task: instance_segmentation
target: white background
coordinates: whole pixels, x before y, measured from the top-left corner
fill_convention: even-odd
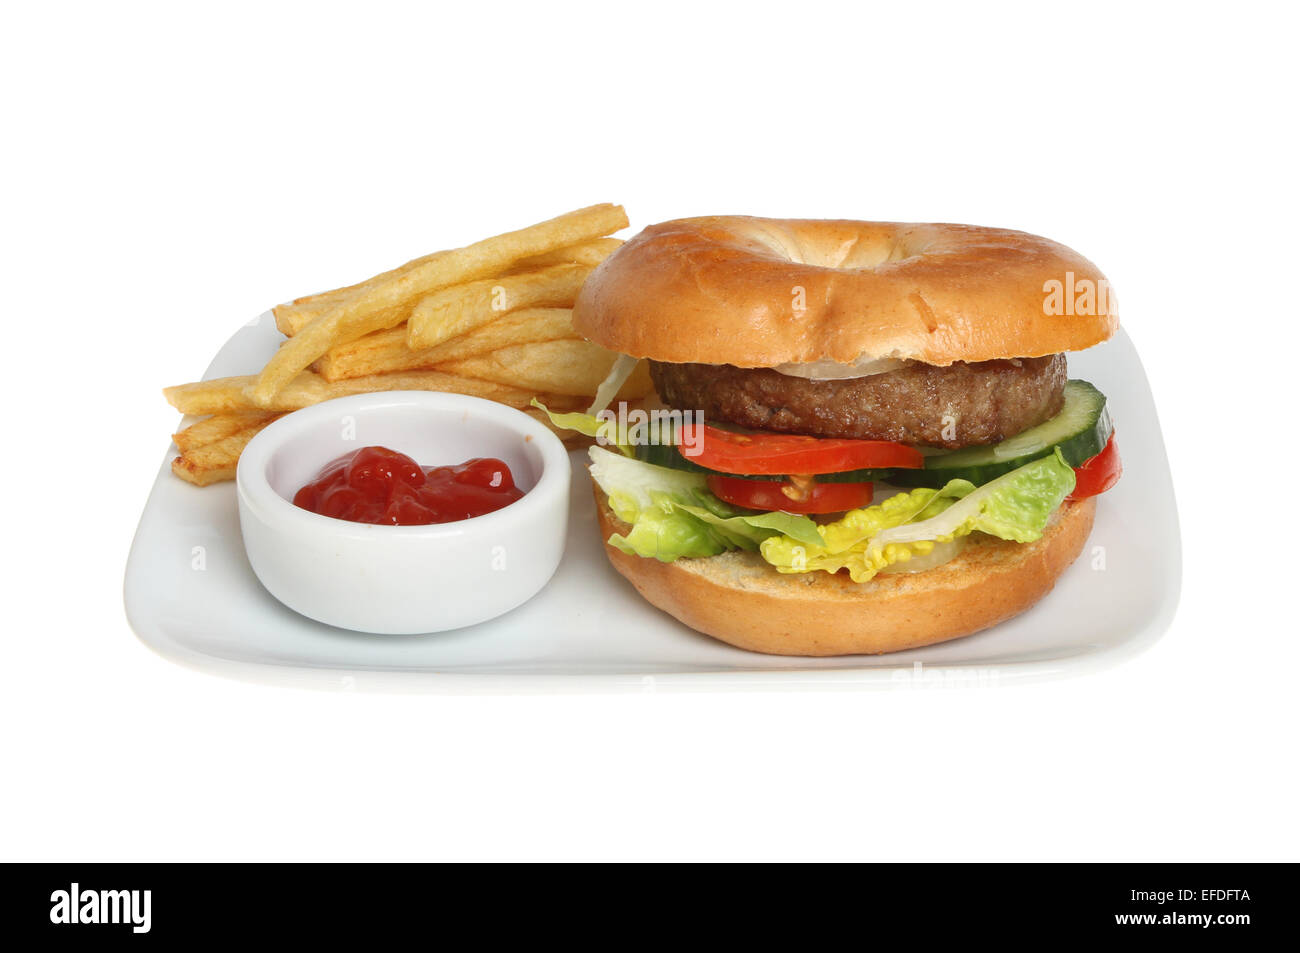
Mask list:
[[[1295,541],[1296,326],[1295,29],[1278,7],[1093,5],[1054,14],[1039,6],[659,3],[630,6],[344,5],[27,5],[4,13],[2,186],[6,552],[0,707],[0,855],[7,859],[708,858],[1297,859]],[[723,213],[969,222],[1038,231],[1079,249],[1107,272],[1157,398],[1178,490],[1186,563],[1182,605],[1171,631],[1145,655],[1102,674],[1028,687],[923,692],[539,697],[400,697],[317,693],[252,686],[193,673],[150,654],[127,629],[120,598],[125,553],[176,418],[158,388],[195,378],[234,329],[276,301],[361,278],[405,260],[601,200],[625,203],[636,227],[680,215]]]

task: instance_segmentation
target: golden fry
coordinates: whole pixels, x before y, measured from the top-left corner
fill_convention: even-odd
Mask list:
[[[500,316],[476,329],[435,347],[413,350],[407,347],[407,330],[402,327],[372,333],[356,341],[334,348],[312,366],[328,382],[403,370],[430,369],[441,363],[480,355],[512,345],[577,337],[571,321],[571,310],[566,308],[527,308]]]
[[[367,290],[384,280],[398,276],[447,253],[441,251],[413,260],[401,266],[351,286],[301,297],[272,309],[279,331],[290,337],[308,323],[359,292]],[[597,265],[622,244],[622,240],[614,238],[598,238],[518,261],[510,270],[509,274],[535,271],[561,264]]]
[[[608,374],[618,355],[589,342],[580,340],[558,340],[547,342],[511,346],[481,356],[439,365],[438,370],[524,388],[576,396],[592,397]],[[646,396],[651,388],[647,366],[641,362],[618,395],[624,400]]]
[[[249,441],[271,421],[266,421],[212,443],[186,452],[174,459],[171,466],[173,473],[185,480],[199,486],[206,486],[216,482],[234,479],[239,458]]]
[[[522,308],[501,316],[476,329],[423,352],[437,363],[461,360],[482,355],[508,347],[564,339],[580,339],[572,323],[572,310],[568,308],[540,308]]]
[[[587,265],[593,267],[599,264],[624,242],[618,238],[598,238],[590,241],[571,246],[520,261],[511,270],[511,274],[540,270],[554,265],[570,263]]]
[[[218,414],[196,422],[173,435],[173,441],[182,453],[214,443],[255,426],[263,426],[279,415],[268,412],[242,412],[239,413]]]
[[[256,407],[272,409],[277,394],[330,348],[376,330],[394,327],[405,319],[404,309],[416,300],[451,285],[498,275],[517,261],[608,234],[629,224],[622,207],[611,205],[600,205],[568,213],[543,223],[495,237],[435,257],[400,275],[389,277],[356,294],[306,325],[285,343],[263,369],[251,391]]]
[[[183,414],[192,415],[227,414],[258,410],[246,396],[247,389],[257,380],[252,375],[211,379],[164,388],[163,395],[170,404]],[[307,399],[307,394],[319,387],[320,380],[316,375],[304,374],[286,392],[281,394],[272,410],[277,411],[294,410],[326,398]]]
[[[406,326],[399,327],[370,333],[354,341],[336,346],[315,362],[310,369],[331,382],[373,374],[406,370],[430,368],[434,365],[424,360],[424,352],[411,350],[406,345]]]
[[[421,370],[376,375],[330,382],[311,372],[303,372],[275,396],[271,410],[287,412],[339,397],[379,391],[423,390],[465,394],[495,401],[514,407],[525,407],[541,388],[534,389],[433,370]],[[196,415],[231,413],[258,409],[250,393],[258,378],[251,375],[217,379],[165,388],[164,395],[169,403],[182,413]]]
[[[412,311],[407,327],[407,344],[412,350],[433,347],[481,326],[504,314],[525,307],[571,306],[592,267],[584,265],[560,264],[540,271],[487,279],[445,289],[421,300]]]
[[[191,415],[222,414],[260,410],[252,401],[249,392],[257,379],[256,374],[213,379],[168,387],[163,392],[165,399],[181,413]],[[324,381],[315,374],[308,372],[300,375],[276,397],[270,410],[278,412],[288,412],[328,399]]]
[[[439,251],[410,261],[395,269],[387,271],[354,285],[301,297],[289,303],[278,305],[272,309],[278,329],[287,336],[292,336],[312,321],[363,292],[370,290],[385,281],[399,277],[448,253],[448,251]]]
[[[289,338],[328,310],[363,291],[371,289],[382,281],[404,274],[448,252],[438,251],[431,255],[426,255],[354,285],[297,298],[286,304],[278,304],[272,310],[276,316],[276,327]],[[619,238],[594,238],[589,242],[582,242],[515,262],[509,273],[533,272],[556,265],[589,265],[594,268],[615,251],[624,241]]]

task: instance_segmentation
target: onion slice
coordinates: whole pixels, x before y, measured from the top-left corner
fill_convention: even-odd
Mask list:
[[[827,360],[820,360],[803,363],[785,363],[776,365],[772,368],[783,375],[812,380],[840,380],[866,377],[898,370],[907,364],[906,360],[891,358],[876,358],[862,357],[850,364],[843,364]]]
[[[594,400],[587,413],[594,416],[608,407],[637,366],[639,359],[625,354],[620,354],[613,364],[609,373],[597,390]]]

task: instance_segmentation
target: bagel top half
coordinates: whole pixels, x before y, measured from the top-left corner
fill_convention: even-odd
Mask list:
[[[786,220],[733,216],[673,220],[647,228],[610,255],[588,278],[574,306],[574,324],[580,334],[608,349],[661,362],[727,364],[748,368],[823,361],[847,364],[872,359],[915,360],[934,365],[1039,356],[1088,348],[1111,337],[1119,322],[1104,276],[1089,260],[1061,244],[1020,231],[949,224],[876,223],[841,220]]]

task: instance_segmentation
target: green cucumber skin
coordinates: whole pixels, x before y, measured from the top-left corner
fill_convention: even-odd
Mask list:
[[[711,473],[715,472],[697,464],[681,454],[674,445],[666,444],[653,444],[645,445],[639,444],[633,447],[636,459],[655,465],[673,469],[691,472]]]
[[[1097,411],[1090,422],[1058,443],[1051,443],[1034,451],[1004,460],[994,460],[994,447],[973,447],[927,457],[924,469],[869,469],[817,475],[818,481],[834,483],[881,482],[903,487],[941,487],[953,479],[966,480],[979,486],[1037,459],[1050,455],[1058,446],[1068,466],[1077,467],[1103,450],[1114,430],[1104,394],[1087,381],[1073,380],[1067,382],[1067,400],[1087,400],[1097,403]],[[682,455],[674,445],[659,444],[635,446],[636,458],[648,463],[685,471],[732,476],[700,466]],[[743,475],[745,479],[779,482],[787,479],[786,475]],[[1050,427],[1059,416],[1037,426]]]
[[[890,483],[895,482],[894,478],[895,474],[906,471],[898,469],[862,469],[837,473],[819,474],[815,477],[819,482],[828,483],[845,483],[878,482]]]
[[[986,483],[1034,460],[1051,454],[1053,448],[1047,448],[1036,453],[1017,458],[1014,460],[980,466],[952,467],[940,469],[923,469],[904,471],[896,471],[888,482],[900,487],[915,488],[924,487],[941,488],[952,480],[965,480],[977,486],[981,486]]]
[[[1086,381],[1071,380],[1067,384],[1067,400],[1072,392],[1080,398],[1097,401],[1098,408],[1091,422],[1059,442],[1050,444],[1032,452],[1004,460],[993,459],[993,447],[968,448],[950,453],[927,457],[925,469],[895,472],[892,481],[896,486],[940,488],[952,479],[966,480],[979,486],[1037,459],[1050,455],[1058,447],[1066,463],[1075,468],[1103,450],[1114,430],[1104,394]],[[1038,427],[1048,427],[1058,418],[1053,418]]]

